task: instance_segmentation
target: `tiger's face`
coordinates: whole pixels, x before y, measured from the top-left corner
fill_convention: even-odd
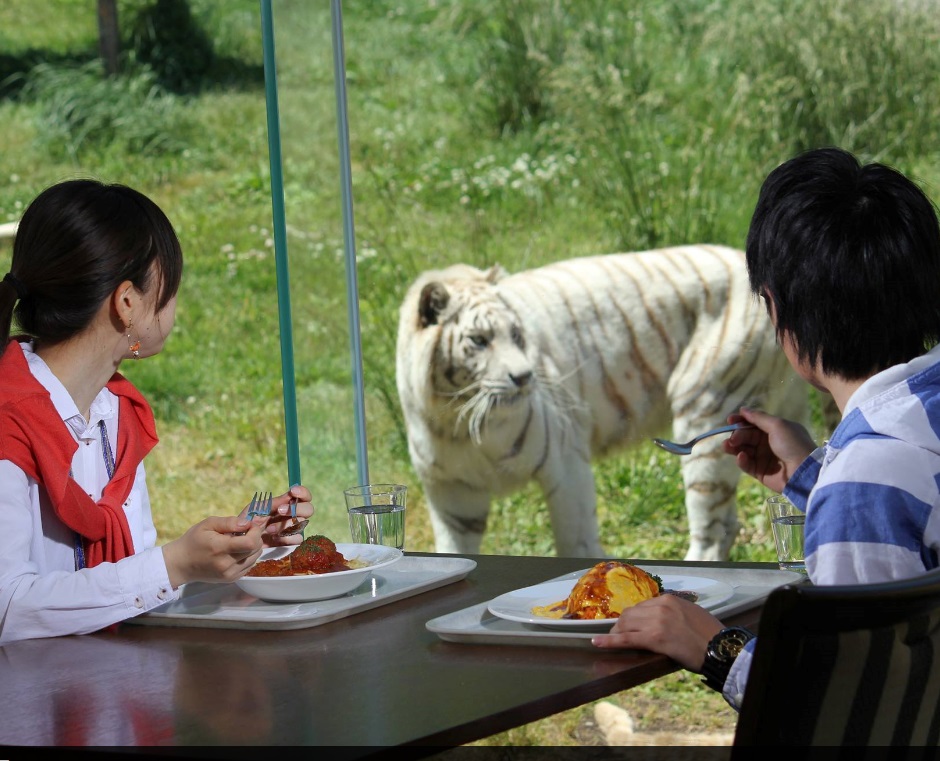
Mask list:
[[[440,330],[431,365],[431,388],[444,404],[457,412],[457,422],[467,420],[472,438],[479,440],[484,423],[524,402],[535,389],[536,368],[528,352],[523,324],[518,314],[500,297],[497,287],[486,281],[462,282],[458,284],[435,281],[424,286],[419,301],[418,322],[421,330]]]

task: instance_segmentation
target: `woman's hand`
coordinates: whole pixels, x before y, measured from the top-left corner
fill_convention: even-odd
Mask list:
[[[737,430],[723,444],[724,451],[735,456],[738,467],[743,471],[774,491],[782,493],[785,486],[797,468],[816,449],[816,444],[803,426],[798,423],[742,406],[739,414],[732,414],[727,418],[730,423],[745,421],[755,428]]]
[[[283,537],[277,535],[290,519],[290,502],[296,500],[296,516],[300,519],[309,519],[313,514],[310,492],[305,486],[297,485],[272,500],[272,514],[268,517],[257,517],[249,521],[245,518],[247,507],[236,517],[210,517],[192,527],[181,537],[163,546],[164,559],[170,581],[174,588],[191,581],[220,582],[231,582],[247,573],[257,560],[265,546],[275,546],[299,544],[303,538],[301,534]]]
[[[647,650],[668,656],[688,670],[700,672],[704,661],[706,649],[711,638],[724,627],[722,623],[699,605],[670,594],[664,594],[624,609],[609,633],[597,635],[592,638],[592,644],[600,648],[631,648]]]
[[[308,520],[312,517],[314,510],[311,500],[310,490],[301,485],[296,485],[291,487],[289,491],[273,499],[271,516],[266,523],[263,535],[263,540],[266,546],[278,546],[299,544],[304,538],[301,533],[284,536],[278,534],[286,528],[290,529],[291,516],[290,503],[296,500],[296,520]]]
[[[231,582],[247,573],[261,554],[264,547],[262,539],[267,521],[261,517],[248,522],[243,516],[210,517],[193,526],[180,537],[164,545],[162,549],[169,579],[174,589],[185,583],[196,581],[215,582]]]

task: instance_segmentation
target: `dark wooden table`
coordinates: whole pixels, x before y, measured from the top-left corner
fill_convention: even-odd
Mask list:
[[[478,565],[465,580],[313,628],[288,631],[253,631],[184,627],[152,627],[124,624],[112,632],[14,643],[0,648],[0,745],[13,746],[137,746],[137,752],[184,755],[185,747],[199,746],[200,758],[262,758],[257,746],[334,746],[330,758],[381,756],[399,746],[412,746],[407,755],[417,757],[470,742],[625,690],[677,670],[672,660],[646,652],[446,642],[425,628],[426,621],[490,599],[502,593],[592,565],[594,561],[583,558],[472,556]],[[759,608],[731,617],[728,622],[754,627],[759,619]],[[678,568],[730,566],[726,564],[648,562]],[[773,564],[732,564],[737,568],[769,568]]]

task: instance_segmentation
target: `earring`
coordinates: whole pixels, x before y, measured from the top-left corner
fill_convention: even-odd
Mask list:
[[[126,329],[127,331],[127,337],[129,345],[128,348],[135,360],[139,360],[140,356],[139,352],[141,344],[139,338],[135,340],[131,338],[132,321],[130,321]]]

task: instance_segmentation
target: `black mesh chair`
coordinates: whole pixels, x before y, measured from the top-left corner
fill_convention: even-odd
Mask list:
[[[786,585],[771,592],[762,611],[757,643],[731,753],[732,761],[754,757],[746,749],[751,746],[937,746],[940,739],[940,569],[915,578],[871,585],[815,587],[811,585]]]

